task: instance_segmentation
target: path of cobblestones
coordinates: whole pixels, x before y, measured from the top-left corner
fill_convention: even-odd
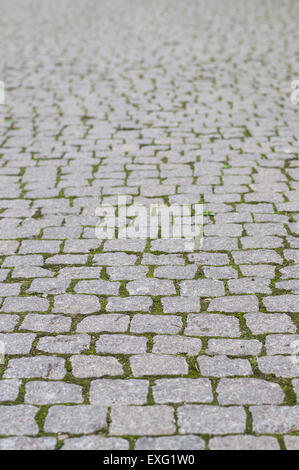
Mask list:
[[[101,1],[1,0],[0,79],[6,83],[6,104],[1,106],[0,175],[1,218],[0,223],[0,341],[6,345],[5,363],[0,367],[0,449],[230,449],[299,449],[299,361],[296,356],[299,298],[299,218],[298,107],[290,102],[291,82],[298,77],[298,1],[255,1],[127,0]],[[128,194],[131,202],[205,203],[205,240],[201,251],[183,254],[180,241],[168,240],[99,241],[94,237],[95,209],[101,202],[116,204],[117,194]]]

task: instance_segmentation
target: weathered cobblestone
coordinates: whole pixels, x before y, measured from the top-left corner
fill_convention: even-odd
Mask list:
[[[150,2],[120,0],[93,2],[92,9],[86,0],[63,0],[57,9],[51,0],[21,2],[1,1],[0,82],[5,81],[5,103],[0,103],[0,449],[65,449],[126,450],[130,448],[159,450],[232,449],[298,449],[298,410],[299,232],[298,95],[296,87],[299,3],[288,0],[278,2],[242,1],[242,9],[237,0]],[[187,209],[193,224],[198,203],[203,211],[202,239],[194,242],[164,229],[171,214],[160,214],[161,229],[154,234],[153,218],[147,217],[149,231],[140,237],[136,228],[144,228],[138,216],[145,206],[151,216],[159,214],[150,205],[184,205],[183,236],[188,223]],[[111,218],[100,219],[98,207],[104,205]],[[107,233],[99,235],[100,222],[107,223]],[[124,237],[124,228],[129,226],[130,236]]]

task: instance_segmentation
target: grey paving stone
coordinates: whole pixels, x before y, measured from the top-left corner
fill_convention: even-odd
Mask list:
[[[104,243],[104,246],[103,251],[113,252],[114,251],[119,251],[119,250],[127,252],[143,252],[145,248],[146,242],[146,240],[138,239],[116,239],[114,240],[109,240]]]
[[[28,297],[10,297],[5,299],[2,308],[3,312],[13,312],[11,313],[19,312],[23,312],[34,311],[43,312],[48,310],[49,304],[48,300],[33,296]]]
[[[249,250],[245,251],[233,251],[232,254],[234,260],[236,264],[273,264],[271,263],[279,264],[283,264],[283,260],[282,257],[272,250]]]
[[[108,438],[97,436],[82,436],[84,437],[70,438],[66,439],[61,449],[64,450],[129,450],[129,441],[122,438]]]
[[[176,294],[176,291],[173,282],[168,280],[163,280],[146,278],[146,279],[137,280],[131,281],[127,283],[126,287],[130,295],[149,295],[153,296],[164,295],[169,295]]]
[[[84,318],[77,326],[77,332],[116,332],[123,332],[127,331],[130,319],[128,315],[122,314],[114,314],[110,314],[92,315]]]
[[[178,378],[176,379],[160,379],[155,381],[155,385],[153,387],[153,391],[154,401],[157,403],[175,403],[186,402],[208,403],[213,401],[213,395],[210,381],[207,379],[201,379]]]
[[[254,278],[244,278],[240,279],[228,280],[228,288],[231,294],[252,294],[257,293],[255,294],[262,293],[270,294],[273,292],[270,288],[270,281],[266,279]]]
[[[155,435],[172,434],[175,432],[174,413],[173,409],[169,406],[163,405],[155,405],[153,406],[116,406],[112,408],[111,415],[110,433],[113,435]]]
[[[93,295],[81,295],[63,294],[55,296],[54,302],[54,306],[52,310],[53,313],[76,314],[86,314],[98,312],[101,308],[100,303],[97,297]]]
[[[257,340],[229,339],[210,339],[208,342],[208,347],[207,354],[216,354],[236,356],[244,356],[251,355],[256,356],[261,352],[262,346],[261,342]]]
[[[18,241],[8,240],[1,240],[0,243],[0,255],[11,255],[15,253],[16,253],[17,249],[18,249],[19,243]]]
[[[179,407],[177,412],[178,418],[178,424],[180,433],[184,434],[192,432],[199,434],[216,434],[241,433],[245,431],[246,421],[246,414],[243,408],[239,406],[235,406],[223,407],[207,405],[185,405]]]
[[[16,283],[0,283],[0,296],[6,297],[11,296],[15,296],[19,294],[21,289],[21,285]]]
[[[109,406],[120,405],[131,405],[129,404],[141,405],[146,404],[149,385],[149,381],[141,379],[137,380],[132,379],[126,380],[112,379],[114,380],[104,379],[92,380],[90,388],[90,402],[93,404],[100,404]]]
[[[209,252],[203,253],[196,253],[188,255],[188,257],[189,261],[194,263],[194,262],[200,265],[205,265],[218,266],[225,265],[229,264],[229,258],[227,254],[219,253],[207,253]]]
[[[267,310],[271,312],[279,311],[282,312],[298,312],[298,300],[299,296],[294,295],[290,295],[284,294],[286,295],[275,296],[271,296],[263,298],[263,302]]]
[[[251,406],[250,409],[253,421],[253,431],[258,434],[264,433],[267,434],[280,434],[298,431],[299,421],[299,406],[279,406],[263,405],[261,406]]]
[[[298,353],[299,347],[299,335],[286,335],[277,334],[273,335],[267,335],[265,344],[267,355],[286,354],[294,354]]]
[[[52,356],[35,356],[37,357],[20,358],[10,359],[7,367],[4,373],[4,378],[33,378],[38,377],[50,379],[63,379],[66,373],[64,364],[65,362],[63,358]]]
[[[63,255],[56,255],[48,257],[46,261],[45,260],[45,264],[50,265],[69,265],[76,264],[74,265],[86,264],[87,260],[87,255],[82,255],[67,254]]]
[[[224,378],[219,381],[216,391],[218,395],[218,402],[223,405],[236,404],[281,404],[284,399],[284,394],[279,385],[274,383],[263,380],[252,378],[242,378],[228,379]]]
[[[31,381],[26,383],[25,388],[25,403],[40,405],[59,403],[83,403],[82,391],[82,387],[79,385],[61,382],[37,381]]]
[[[69,267],[60,269],[59,273],[59,277],[65,278],[76,279],[93,279],[91,278],[97,279],[99,278],[102,270],[102,268],[96,267],[89,267],[81,266],[79,267]]]
[[[112,282],[106,281],[100,279],[98,280],[91,280],[79,281],[74,288],[74,291],[77,293],[94,294],[101,295],[116,295],[119,293],[119,289],[120,283],[116,282]]]
[[[25,267],[22,266],[14,268],[14,269],[12,273],[12,278],[24,278],[45,277],[50,277],[54,276],[54,272],[51,271],[47,269],[36,266],[27,266]]]
[[[148,354],[139,354],[141,355],[132,356],[130,359],[130,363],[133,375],[136,377],[152,375],[184,375],[188,374],[188,366],[185,358],[177,356],[166,355]]]
[[[297,398],[297,403],[299,403],[299,379],[296,379],[292,380],[292,382],[293,388]]]
[[[174,335],[155,335],[153,341],[153,353],[164,354],[179,354],[183,353],[191,356],[196,355],[200,352],[202,347],[202,343],[200,339],[196,338],[185,338],[180,336]]]
[[[51,333],[55,332],[57,333],[66,332],[70,330],[72,319],[66,317],[58,315],[46,314],[36,314],[27,314],[21,324],[20,328],[21,330],[40,331],[51,332]]]
[[[36,336],[35,334],[27,333],[0,333],[0,343],[4,343],[5,354],[11,355],[22,354],[28,354],[30,351],[33,342]]]
[[[218,279],[227,279],[236,278],[238,277],[238,273],[234,268],[230,266],[216,267],[208,266],[204,266],[206,267],[203,267],[204,274],[207,278]]]
[[[15,327],[19,320],[19,318],[17,315],[5,314],[1,313],[0,318],[0,330],[1,332],[5,332],[14,330]]]
[[[295,435],[297,436],[285,436],[284,439],[285,445],[287,450],[298,450],[299,448],[299,436]]]
[[[236,317],[231,316],[216,314],[201,314],[199,315],[193,314],[187,316],[187,326],[184,332],[184,334],[192,336],[214,336],[235,337],[239,337],[241,333],[240,332],[239,321]]]
[[[289,316],[285,314],[281,314],[277,313],[273,314],[252,313],[244,315],[248,327],[254,335],[269,333],[294,333],[296,330],[295,324],[294,324]]]
[[[279,443],[275,437],[267,436],[251,436],[239,435],[235,436],[214,437],[209,440],[209,446],[210,450],[280,450]]]
[[[193,279],[195,275],[197,270],[197,266],[195,265],[190,265],[186,266],[160,266],[156,268],[154,272],[154,276],[158,278],[179,279]]]
[[[19,436],[20,437],[16,437],[4,438],[0,439],[0,450],[54,450],[56,446],[56,439],[53,437],[34,437],[36,438]]]
[[[60,248],[61,241],[53,240],[23,240],[20,248],[19,253],[23,254],[34,253],[38,253],[55,254],[59,252]]]
[[[128,335],[124,335],[119,334],[115,335],[101,335],[96,343],[96,352],[99,353],[127,354],[145,353],[147,348],[147,338],[143,337]]]
[[[40,255],[27,255],[19,256],[15,255],[17,256],[10,256],[6,257],[2,265],[2,267],[19,267],[24,265],[31,266],[42,266],[43,264],[43,257]]]
[[[90,433],[104,428],[108,425],[106,423],[107,407],[99,405],[72,405],[74,406],[57,405],[50,408],[45,421],[44,428],[44,432],[65,432],[75,434]]]
[[[38,432],[38,427],[35,420],[35,416],[38,411],[38,408],[30,405],[2,405],[0,408],[0,424],[1,434],[5,436],[14,435],[24,435],[22,434],[36,435]]]
[[[164,313],[174,313],[195,312],[200,312],[201,308],[200,301],[200,297],[183,297],[175,296],[173,297],[166,297],[162,298],[162,302],[163,308]]]
[[[299,362],[296,355],[284,356],[280,356],[264,356],[258,358],[258,367],[260,371],[266,374],[273,374],[277,377],[287,377],[291,378],[295,377],[299,377]]]
[[[173,334],[178,333],[181,329],[183,324],[181,319],[179,316],[171,315],[167,316],[157,315],[138,314],[133,316],[131,323],[130,330],[135,333],[157,333],[161,334],[166,333]]]
[[[136,255],[129,255],[125,253],[121,252],[116,252],[118,253],[103,253],[94,255],[93,262],[96,265],[117,266],[122,265],[134,265],[136,260]]]
[[[275,268],[277,267],[270,265],[248,265],[244,264],[246,265],[240,265],[239,267],[243,276],[262,278],[270,279],[275,278]]]
[[[67,335],[47,336],[40,338],[37,344],[37,349],[50,353],[68,354],[73,353],[81,353],[81,352],[89,349],[90,345],[90,339],[89,335],[85,334],[75,334],[71,335]]]
[[[186,436],[172,436],[152,438],[148,437],[144,437],[137,439],[135,446],[135,450],[203,450],[205,447],[204,441],[200,437],[192,435]]]
[[[144,266],[119,266],[115,267],[107,267],[107,273],[111,281],[112,280],[132,280],[136,279],[145,278],[145,277],[148,272],[148,268]]]
[[[205,279],[200,279],[198,280],[190,280],[184,281],[180,283],[180,291],[182,296],[195,296],[193,295],[204,297],[215,297],[222,296],[225,294],[223,282],[222,281]]]
[[[150,297],[142,296],[131,296],[129,297],[122,297],[124,298],[116,297],[112,297],[108,298],[106,309],[107,312],[113,312],[122,311],[126,312],[135,311],[139,311],[148,312],[153,302]]]
[[[57,278],[44,279],[34,279],[31,284],[29,289],[26,291],[29,293],[35,293],[56,294],[65,293],[70,284],[70,280]]]
[[[76,355],[71,357],[72,370],[74,377],[83,378],[87,378],[109,376],[117,376],[123,374],[123,367],[116,358],[112,357],[105,356],[101,357],[89,355]]]
[[[229,296],[216,298],[211,301],[208,308],[208,311],[234,312],[254,312],[258,311],[258,298],[254,295],[244,295],[242,296]]]
[[[250,363],[247,359],[231,359],[226,356],[217,356],[213,357],[202,355],[197,358],[197,362],[200,370],[201,375],[205,376],[218,377],[243,376],[252,375],[252,369]]]
[[[146,265],[184,265],[185,263],[184,259],[182,255],[170,254],[164,254],[156,255],[149,253],[144,253],[143,258],[142,256],[141,264]]]
[[[18,398],[19,390],[21,385],[21,381],[16,379],[2,379],[0,382],[0,400],[1,402],[8,401],[14,401]]]

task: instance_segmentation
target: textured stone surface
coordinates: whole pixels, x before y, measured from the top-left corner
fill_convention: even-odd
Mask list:
[[[246,414],[243,408],[236,406],[234,406],[223,408],[217,406],[205,405],[186,405],[178,408],[178,421],[180,432],[183,434],[193,432],[193,433],[214,434],[218,434],[237,433],[244,432],[246,421]]]
[[[170,406],[162,405],[156,405],[152,406],[116,406],[112,409],[110,431],[112,435],[155,435],[172,434],[175,432],[174,417],[174,411]]]
[[[51,407],[45,421],[44,428],[45,432],[66,432],[74,434],[89,433],[102,429],[106,427],[106,422],[107,408],[99,405],[78,405],[70,406],[59,405]]]
[[[63,0],[57,9],[56,2],[16,1],[1,1],[0,81],[5,83],[5,103],[0,103],[0,385],[1,414],[0,449],[90,449],[101,450],[150,449],[256,449],[299,448],[296,426],[298,422],[299,338],[299,233],[298,94],[296,89],[299,3],[288,0],[273,2],[222,0],[207,2],[102,0],[91,4],[86,0]],[[194,217],[198,209],[203,213],[202,239],[191,239],[186,232],[189,223],[202,222]],[[138,216],[147,209],[148,233],[136,233],[144,228]],[[106,220],[100,219],[99,206],[110,213]],[[107,223],[107,233],[99,234],[100,222]],[[183,221],[170,213],[183,209]],[[167,233],[169,216],[176,226]],[[155,222],[162,222],[161,230],[155,230]]]

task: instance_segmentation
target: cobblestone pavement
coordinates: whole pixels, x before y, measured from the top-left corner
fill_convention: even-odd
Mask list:
[[[299,337],[296,333],[299,307],[299,220],[298,105],[291,103],[291,81],[298,79],[299,3],[290,1],[184,0],[49,1],[1,0],[0,79],[6,83],[6,104],[1,106],[0,175],[1,218],[0,223],[0,344],[5,345],[4,364],[0,366],[0,449],[292,449],[299,448]],[[182,252],[181,240],[98,240],[95,236],[95,209],[100,202],[116,204],[118,194],[129,196],[130,202],[204,203],[204,243],[200,251]]]

